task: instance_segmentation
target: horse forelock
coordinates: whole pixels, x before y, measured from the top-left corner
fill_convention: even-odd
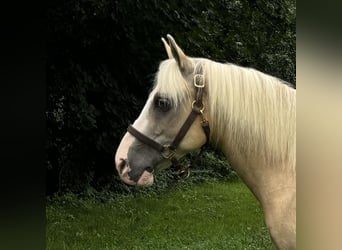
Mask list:
[[[193,97],[191,97],[191,90],[188,85],[188,84],[182,75],[175,60],[173,59],[169,59],[164,61],[160,63],[159,69],[156,75],[154,83],[153,92],[157,93],[165,97],[169,98],[175,108],[181,105],[187,105],[183,102],[190,103]]]

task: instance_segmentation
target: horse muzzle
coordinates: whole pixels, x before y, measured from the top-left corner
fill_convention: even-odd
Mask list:
[[[154,181],[153,168],[149,167],[146,168],[141,171],[138,172],[133,170],[129,167],[128,161],[124,159],[119,159],[119,162],[116,162],[116,167],[120,177],[123,182],[129,185],[146,186],[150,186],[152,185]]]

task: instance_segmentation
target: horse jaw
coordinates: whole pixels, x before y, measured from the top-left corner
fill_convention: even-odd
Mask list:
[[[154,177],[153,174],[145,170],[142,174],[138,181],[136,182],[130,179],[129,174],[131,170],[131,169],[128,164],[127,160],[128,150],[131,145],[135,139],[133,136],[128,133],[126,133],[122,139],[122,140],[116,152],[115,159],[115,163],[117,171],[118,172],[120,177],[123,182],[129,185],[148,186],[152,185],[154,181]]]

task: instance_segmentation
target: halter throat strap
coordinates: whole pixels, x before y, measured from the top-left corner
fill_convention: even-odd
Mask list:
[[[146,136],[136,129],[131,125],[128,126],[127,131],[141,142],[160,152],[164,159],[168,159],[171,161],[174,167],[180,167],[179,163],[175,156],[177,148],[184,137],[199,114],[202,118],[201,125],[203,130],[206,136],[206,142],[203,146],[207,145],[209,141],[210,135],[210,129],[208,121],[204,118],[203,113],[204,109],[203,98],[203,92],[205,85],[205,79],[203,73],[202,65],[200,63],[195,69],[193,81],[196,91],[196,97],[192,104],[192,109],[190,113],[177,134],[174,139],[170,145],[163,145]]]

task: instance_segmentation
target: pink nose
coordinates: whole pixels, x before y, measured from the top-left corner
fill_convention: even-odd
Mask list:
[[[116,168],[122,181],[126,183],[127,184],[131,185],[135,185],[138,184],[134,181],[130,179],[129,174],[130,169],[127,164],[127,161],[124,159],[120,159],[120,161],[116,164]]]
[[[133,181],[130,177],[129,175],[130,169],[127,163],[127,160],[123,159],[119,159],[119,160],[116,165],[117,170],[122,181],[129,185],[147,186],[151,186],[152,185],[154,181],[154,177],[152,173],[153,171],[150,172],[150,171],[145,170],[140,177],[138,181]]]

